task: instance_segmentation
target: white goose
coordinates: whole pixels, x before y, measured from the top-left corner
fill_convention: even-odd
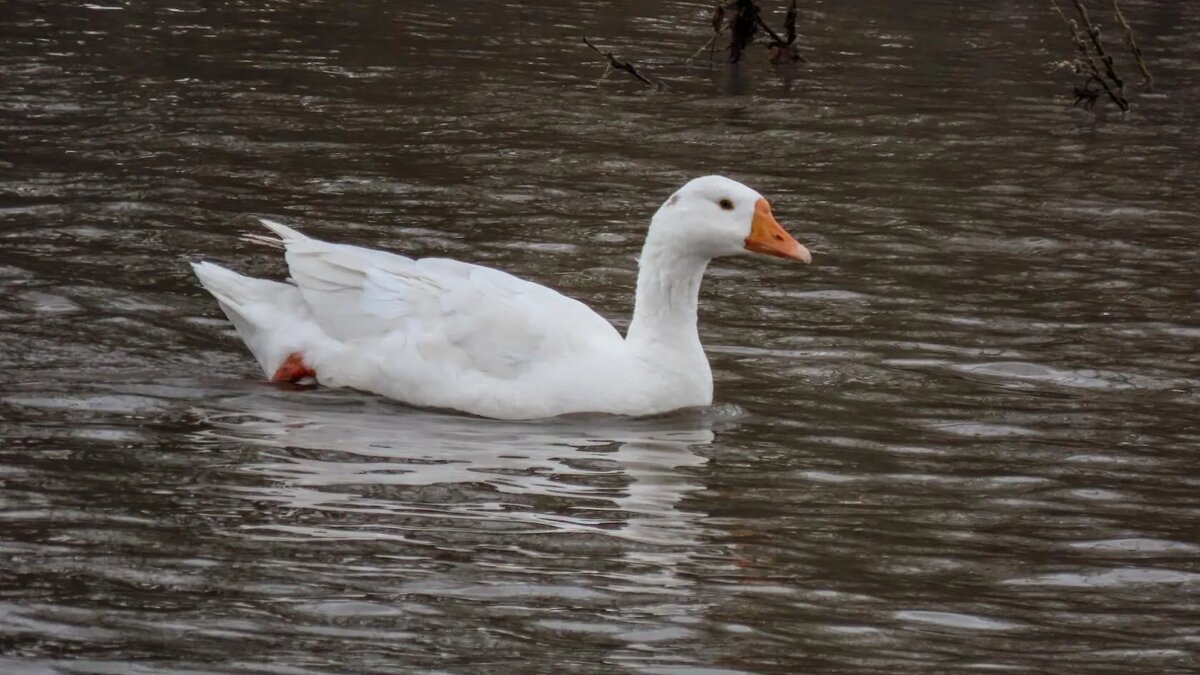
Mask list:
[[[322,385],[363,389],[413,405],[453,409],[492,418],[527,419],[583,412],[647,415],[711,403],[713,386],[710,368],[697,332],[698,292],[706,265],[715,257],[755,252],[810,263],[811,254],[775,221],[767,201],[752,189],[722,176],[693,179],[668,199],[652,218],[640,259],[634,315],[624,339],[610,323],[583,304],[550,289],[494,269],[448,259],[415,259],[371,249],[323,242],[266,219],[261,222],[282,240],[292,284],[251,278],[205,261],[192,265],[202,285],[213,295],[267,375],[275,381],[296,382],[312,378]]]

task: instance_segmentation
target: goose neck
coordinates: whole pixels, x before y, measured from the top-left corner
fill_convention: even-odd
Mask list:
[[[708,263],[708,258],[669,248],[650,238],[646,243],[640,258],[634,314],[626,337],[632,342],[700,344],[697,329],[698,307],[698,296],[702,278]]]

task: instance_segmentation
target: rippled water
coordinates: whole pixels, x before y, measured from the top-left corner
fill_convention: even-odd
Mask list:
[[[311,2],[43,3],[7,0],[0,11],[0,662],[3,673],[764,672],[1194,673],[1200,641],[1200,85],[1200,8],[1191,2],[1125,1],[1158,82],[1124,118],[1101,101],[1096,118],[1069,106],[1074,78],[1047,65],[1071,55],[1061,20],[1040,0],[985,3],[922,2],[800,3],[805,65],[793,74],[771,70],[757,50],[740,73],[686,59],[706,41],[709,2]],[[689,176],[722,171],[759,188],[817,261],[805,269],[756,260],[721,261],[705,282],[702,333],[717,381],[716,407],[641,421],[590,416],[519,425],[415,410],[355,392],[268,386],[184,263],[204,256],[259,275],[283,275],[278,258],[237,238],[260,213],[326,238],[493,264],[582,298],[624,327],[644,223],[660,201]],[[620,72],[607,77],[582,35],[637,61],[668,87],[653,93]]]

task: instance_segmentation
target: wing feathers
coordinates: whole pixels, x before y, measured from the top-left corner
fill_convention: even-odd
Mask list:
[[[609,323],[583,305],[552,290],[497,270],[449,259],[431,258],[417,260],[386,252],[317,240],[279,223],[263,219],[261,223],[278,236],[285,248],[290,275],[317,323],[330,336],[341,341],[383,341],[400,332],[405,339],[395,344],[412,345],[411,357],[444,363],[447,368],[457,368],[495,377],[512,378],[532,368],[571,356],[581,343],[593,339],[622,339]],[[388,356],[403,362],[403,354]]]

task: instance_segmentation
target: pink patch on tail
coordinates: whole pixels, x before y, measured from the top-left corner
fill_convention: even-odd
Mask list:
[[[316,372],[309,366],[304,361],[300,353],[292,352],[277,369],[271,379],[272,382],[276,382],[297,383],[303,379],[308,378],[316,378]]]

